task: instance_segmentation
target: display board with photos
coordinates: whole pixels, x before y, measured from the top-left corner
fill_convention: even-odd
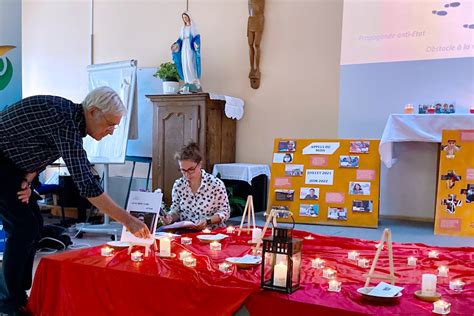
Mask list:
[[[274,145],[270,190],[268,208],[273,208],[292,211],[295,222],[347,226],[370,227],[378,227],[379,199],[380,158],[378,151],[379,140],[351,139],[276,139]],[[290,219],[281,218],[282,222]]]
[[[443,130],[442,135],[442,143],[440,149],[437,196],[436,203],[435,228],[435,234],[466,236],[474,237],[474,130]]]

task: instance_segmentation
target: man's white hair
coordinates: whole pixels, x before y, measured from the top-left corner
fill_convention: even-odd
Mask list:
[[[91,107],[95,107],[104,113],[109,113],[122,116],[126,114],[127,110],[120,98],[118,94],[111,88],[106,86],[102,86],[93,90],[87,95],[82,103],[85,112],[91,108]]]

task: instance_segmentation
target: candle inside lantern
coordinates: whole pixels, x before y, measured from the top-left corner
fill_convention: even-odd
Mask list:
[[[408,256],[407,262],[408,266],[416,266],[417,260],[418,259],[412,256],[410,256],[409,258]]]
[[[450,281],[449,286],[450,289],[457,292],[462,291],[465,284],[464,282],[458,279],[456,280],[454,280]]]
[[[432,274],[423,274],[422,277],[422,295],[425,296],[434,296],[436,293],[436,289],[437,279],[436,275]]]
[[[369,266],[369,260],[364,258],[359,258],[358,261],[358,266],[364,268],[368,268]]]
[[[351,251],[349,252],[348,253],[348,259],[351,260],[357,260],[357,259],[359,255],[360,254],[356,251]]]
[[[165,237],[160,239],[160,256],[165,257],[169,257],[171,256],[170,245],[170,239],[167,237]]]
[[[101,249],[101,256],[107,257],[112,256],[113,250],[114,249],[107,246],[102,248]]]
[[[323,270],[323,277],[327,279],[334,279],[336,276],[337,275],[337,271],[331,268],[327,268]]]
[[[143,257],[143,253],[139,251],[134,251],[136,252],[131,253],[131,260],[135,262],[138,262],[143,260],[142,257]]]
[[[208,234],[211,233],[211,230],[207,228],[206,227],[203,231],[202,229],[202,233]]]
[[[449,268],[445,266],[441,266],[439,267],[438,268],[438,276],[441,277],[448,277]]]
[[[341,289],[341,282],[338,281],[333,279],[334,280],[330,280],[329,283],[328,291],[335,292],[339,292]]]
[[[252,243],[257,243],[261,241],[261,236],[262,230],[259,228],[253,228],[252,231]]]
[[[429,258],[438,258],[438,252],[435,250],[433,250],[429,252],[428,255]]]
[[[210,243],[210,250],[216,251],[220,251],[221,249],[221,243],[217,241],[214,241]]]
[[[188,245],[192,244],[192,238],[190,237],[181,237],[181,244],[184,245]]]
[[[180,260],[184,260],[187,257],[191,255],[191,253],[185,250],[184,250],[180,252],[179,257]]]
[[[275,286],[286,287],[287,279],[287,265],[281,262],[274,266],[274,283],[273,283]]]
[[[235,229],[233,226],[229,226],[226,228],[226,232],[229,234],[233,234]]]
[[[194,257],[190,255],[188,256],[187,257],[183,259],[183,264],[187,267],[195,267],[196,265],[196,258],[194,258]]]
[[[319,258],[316,258],[311,260],[312,264],[312,267],[318,269],[324,268],[324,266],[325,260],[323,260]]]
[[[433,303],[433,308],[434,306],[433,312],[438,314],[442,314],[444,315],[449,313],[451,304],[447,302],[442,300],[439,300]]]
[[[219,268],[219,270],[225,273],[230,272],[231,272],[231,265],[225,262],[218,264]]]

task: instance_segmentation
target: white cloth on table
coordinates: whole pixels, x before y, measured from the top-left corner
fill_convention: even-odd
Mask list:
[[[387,168],[391,168],[396,161],[393,157],[393,143],[413,141],[418,142],[435,142],[440,143],[442,140],[442,130],[447,129],[453,130],[474,129],[474,115],[470,114],[391,114],[388,119],[379,146],[379,151],[381,160]]]
[[[235,163],[229,163],[227,164],[215,164],[213,170],[213,175],[215,176],[219,173],[222,179],[233,180],[238,180],[245,181],[251,184],[252,179],[260,175],[265,174],[270,179],[270,169],[268,165],[262,164]]]
[[[229,96],[221,95],[222,94],[209,93],[210,99],[222,100],[226,101],[225,106],[225,113],[228,118],[239,120],[243,117],[244,111],[244,102],[242,99]]]

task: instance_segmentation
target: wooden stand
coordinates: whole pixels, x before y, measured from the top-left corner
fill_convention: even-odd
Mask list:
[[[246,231],[248,233],[247,234],[251,232],[254,227],[255,229],[255,214],[252,195],[249,195],[247,199],[240,225],[238,229],[238,235],[239,237],[242,231]],[[247,228],[243,228],[244,222],[246,216],[246,214],[248,218],[247,223]],[[252,223],[251,225],[251,221],[252,219]],[[252,227],[249,226],[252,225]]]
[[[390,229],[386,228],[383,233],[377,250],[370,270],[368,274],[364,275],[367,278],[364,287],[368,287],[370,282],[371,278],[386,280],[390,280],[390,284],[394,285],[395,281],[394,267],[393,256],[392,244],[391,233]],[[387,245],[389,257],[389,268],[390,274],[388,275],[374,274],[375,267],[384,244],[384,242],[387,242]]]
[[[152,245],[156,253],[157,250],[158,252],[158,247],[155,239],[154,242],[151,244],[150,244],[130,243],[130,246],[128,248],[128,255],[130,255],[133,247],[135,246],[144,247],[145,249],[145,253],[144,257],[148,257],[149,251]]]

